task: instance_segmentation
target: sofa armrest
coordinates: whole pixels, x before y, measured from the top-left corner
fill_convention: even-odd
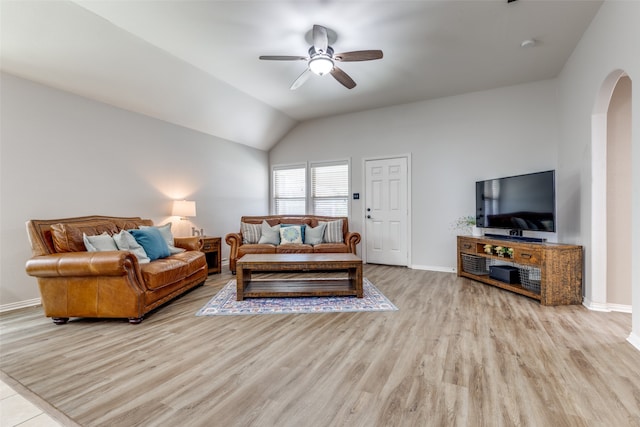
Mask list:
[[[120,276],[127,275],[132,273],[137,275],[138,267],[138,262],[136,258],[131,252],[125,251],[107,251],[103,252],[76,252],[60,253],[38,256],[32,258],[27,261],[25,269],[30,276],[39,277],[76,277],[99,276]]]
[[[235,274],[236,268],[236,261],[239,248],[242,244],[242,235],[239,233],[228,233],[225,238],[226,243],[230,246],[229,259],[229,267],[232,273]]]
[[[355,255],[356,254],[356,250],[357,244],[361,242],[361,237],[359,233],[357,232],[347,232],[345,236],[345,242],[349,248],[349,252],[354,254]]]
[[[193,250],[198,251],[202,249],[204,241],[201,237],[196,236],[192,237],[174,237],[174,245],[179,248],[187,250]]]
[[[230,256],[236,257],[238,250],[239,247],[242,243],[242,237],[240,233],[230,233],[226,235],[225,239],[226,243],[230,246]]]

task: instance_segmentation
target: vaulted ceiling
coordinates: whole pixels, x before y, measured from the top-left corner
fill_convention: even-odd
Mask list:
[[[250,1],[118,0],[65,1],[1,0],[1,69],[8,73],[266,151],[299,121],[546,79],[555,78],[600,7],[601,0],[520,0],[509,3],[505,0],[371,0],[349,1],[327,0]],[[259,55],[306,55],[310,44],[308,33],[315,23],[335,31],[335,52],[381,48],[385,58],[376,61],[340,63],[340,67],[358,83],[349,91],[330,76],[314,76],[295,92],[288,88],[306,67],[305,61],[259,61]],[[521,47],[524,40],[535,40],[534,47]]]

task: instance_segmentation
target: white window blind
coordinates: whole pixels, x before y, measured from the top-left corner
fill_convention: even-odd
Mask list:
[[[273,172],[273,206],[274,214],[281,215],[293,214],[292,215],[298,214],[302,215],[306,213],[306,165],[295,165],[297,166],[279,167],[274,167]]]
[[[349,198],[349,166],[348,161],[340,161],[342,162],[322,163],[315,163],[311,165],[310,171],[311,179],[310,204],[315,215],[336,216],[348,216]]]

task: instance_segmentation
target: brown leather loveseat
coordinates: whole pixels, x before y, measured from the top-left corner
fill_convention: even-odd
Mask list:
[[[37,278],[45,315],[52,318],[55,324],[65,324],[70,317],[112,318],[128,318],[130,323],[139,323],[146,313],[194,287],[203,284],[207,277],[207,266],[204,253],[200,252],[202,241],[199,237],[175,238],[173,252],[178,252],[181,247],[184,251],[150,261],[144,258],[140,261],[136,253],[126,250],[87,251],[83,234],[87,236],[99,236],[106,232],[110,236],[127,234],[121,230],[139,229],[143,226],[154,226],[151,220],[132,217],[87,216],[83,217],[48,220],[31,220],[26,223],[33,256],[25,265],[28,274]]]
[[[241,232],[227,234],[225,238],[226,243],[230,245],[229,266],[232,273],[236,274],[236,260],[247,254],[272,253],[351,253],[356,254],[356,247],[362,238],[358,232],[349,232],[348,217],[334,217],[307,215],[271,215],[269,216],[242,216],[241,221]],[[341,229],[328,243],[325,238],[320,242],[312,244],[287,244],[257,243],[255,236],[252,241],[242,230],[247,230],[247,224],[261,225],[265,220],[269,226],[303,225],[315,228],[321,223],[333,223],[341,220]]]

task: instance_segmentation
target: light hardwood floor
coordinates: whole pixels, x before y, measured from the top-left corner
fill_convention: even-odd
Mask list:
[[[210,276],[209,282],[147,316],[140,325],[130,325],[124,320],[74,319],[64,326],[55,326],[37,307],[0,315],[2,354],[0,370],[50,405],[47,412],[58,412],[56,419],[83,426],[584,426],[640,426],[640,353],[626,341],[632,321],[629,314],[592,312],[581,306],[545,307],[525,297],[445,273],[411,270],[406,268],[366,265],[364,273],[400,310],[396,312],[194,317],[196,312],[232,277],[228,274]]]

